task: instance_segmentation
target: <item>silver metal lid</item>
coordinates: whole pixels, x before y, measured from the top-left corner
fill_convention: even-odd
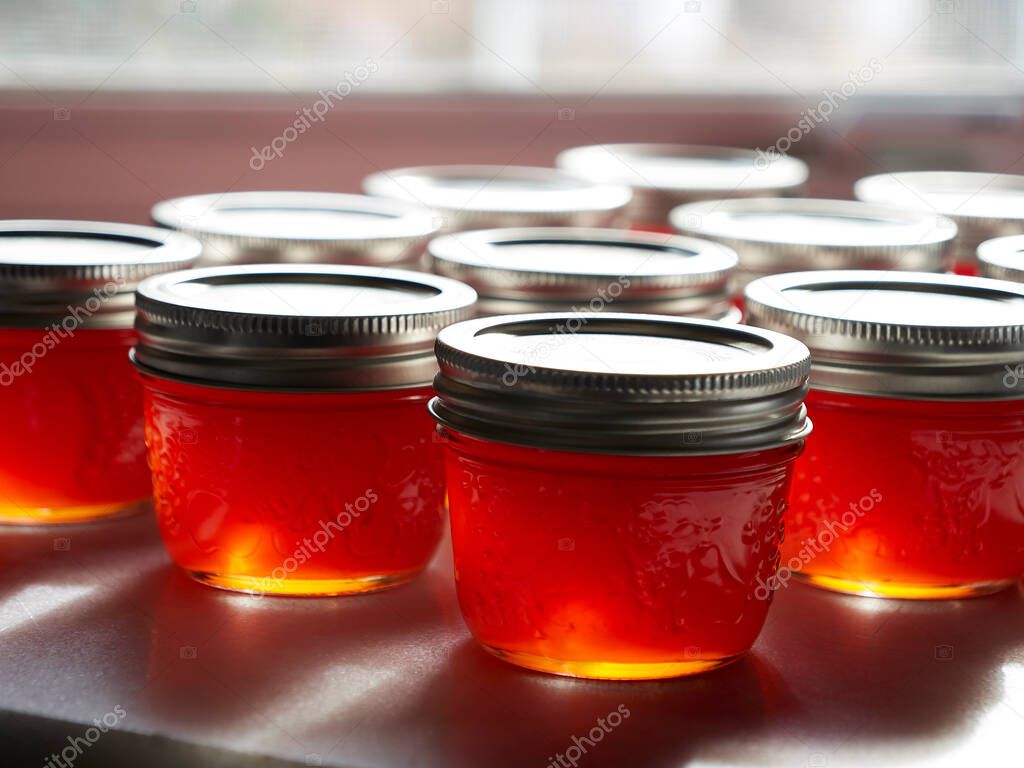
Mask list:
[[[505,308],[504,314],[552,311],[607,311],[678,314],[719,319],[727,315],[731,307],[727,281],[738,259],[729,248],[707,241],[655,233],[608,229],[563,227],[559,228],[511,228],[471,231],[433,239],[427,247],[435,272],[470,284],[482,298],[478,310],[485,311],[482,305],[490,303]]]
[[[875,175],[860,179],[854,186],[855,196],[861,200],[946,215],[960,227],[951,256],[957,261],[971,262],[975,259],[977,246],[983,241],[997,237],[1024,233],[1024,175],[942,171],[915,171]]]
[[[809,353],[804,345],[786,336],[744,326],[666,316],[607,313],[526,314],[476,319],[447,327],[438,336],[436,352],[440,367],[430,411],[440,424],[466,434],[509,443],[552,449],[605,453],[669,455],[731,453],[765,449],[802,440],[811,429],[802,403],[807,384]]]
[[[419,206],[361,195],[290,191],[256,191],[198,195],[162,201],[153,207],[151,214],[155,223],[193,235],[203,243],[202,265],[222,265],[270,262],[351,264],[373,266],[404,266],[419,258],[424,243],[439,230],[440,221],[434,213]]]
[[[956,225],[946,217],[854,201],[801,198],[751,198],[744,199],[698,202],[678,207],[672,211],[671,222],[677,230],[694,236],[712,239],[732,247],[740,258],[739,273],[748,281],[758,276],[810,269],[898,269],[940,272],[946,268],[946,251],[957,230]]]
[[[912,399],[971,400],[1016,399],[1024,395],[1024,286],[1002,281],[953,275],[889,271],[848,271],[795,272],[762,278],[746,286],[746,322],[800,338],[811,350],[813,361],[811,379],[813,388],[846,393]]]
[[[141,369],[165,377],[218,386],[308,391],[367,390],[428,385],[437,369],[432,352],[435,335],[445,325],[469,317],[476,294],[470,287],[446,278],[411,271],[352,266],[272,264],[199,269],[159,276],[145,281],[138,288],[136,328],[141,336],[132,358]]]
[[[134,292],[139,282],[149,276],[189,267],[199,255],[201,245],[189,236],[152,227],[115,223],[54,220],[0,220],[0,325],[8,327],[43,327],[58,324],[99,328],[130,328],[134,315]]]
[[[628,143],[583,146],[564,151],[557,156],[555,165],[567,171],[591,180],[627,184],[634,189],[634,198],[626,213],[631,223],[667,223],[670,210],[681,204],[708,199],[798,194],[808,178],[808,167],[803,161],[788,156],[772,155],[736,148],[694,145]]]
[[[988,240],[980,244],[977,251],[981,274],[986,277],[1024,283],[1024,235],[1016,235]]]
[[[551,168],[518,166],[453,165],[398,168],[370,175],[363,182],[364,191],[369,194],[424,205],[436,211],[443,219],[443,230],[448,232],[468,229],[519,226],[603,226],[612,223],[633,196],[629,187],[619,184],[594,183]]]

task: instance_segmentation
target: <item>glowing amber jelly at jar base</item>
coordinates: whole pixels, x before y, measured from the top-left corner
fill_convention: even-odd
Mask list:
[[[792,334],[808,344],[813,360],[808,408],[816,433],[797,465],[779,580],[798,577],[827,588],[873,596],[909,598],[949,598],[985,594],[1013,584],[1024,571],[1024,291],[1019,284],[987,279],[905,272],[840,271],[784,274],[755,281],[746,290],[750,323]]]
[[[143,441],[141,389],[128,362],[128,351],[133,341],[133,289],[143,277],[188,266],[199,256],[199,243],[184,235],[146,227],[106,223],[40,220],[0,221],[0,435],[0,524],[79,522],[117,514],[150,497],[150,484]]]
[[[159,527],[172,560],[196,579],[217,587],[264,594],[317,595],[363,592],[404,583],[425,567],[441,538],[444,493],[441,455],[425,405],[436,368],[431,346],[440,327],[467,316],[476,297],[471,288],[444,278],[408,271],[321,265],[256,265],[242,268],[211,268],[164,276],[141,284],[137,302],[139,342],[132,355],[144,385],[146,435]]]
[[[457,588],[461,610],[474,637],[491,653],[524,667],[569,676],[632,679],[671,677],[708,670],[736,660],[750,648],[765,619],[772,593],[758,588],[774,576],[792,465],[810,428],[803,405],[809,362],[807,348],[786,336],[730,324],[661,316],[612,313],[521,314],[463,322],[442,330],[436,346],[440,369],[430,407],[444,437]]]

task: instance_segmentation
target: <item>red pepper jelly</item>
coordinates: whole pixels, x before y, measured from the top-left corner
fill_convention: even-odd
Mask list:
[[[1017,284],[980,278],[903,272],[839,271],[778,275],[753,282],[746,288],[748,322],[797,336],[810,347],[813,359],[808,409],[817,429],[796,469],[779,580],[797,577],[827,588],[864,595],[903,598],[954,598],[988,593],[1013,584],[1024,571],[1024,288]]]
[[[574,226],[597,227],[617,224],[623,210],[633,195],[628,186],[589,181],[552,168],[520,166],[446,165],[394,169],[370,175],[362,182],[366,194],[422,205],[437,212],[444,232],[515,226]]]
[[[950,171],[910,171],[869,176],[858,181],[853,190],[859,200],[948,216],[957,224],[958,230],[951,254],[951,265],[958,273],[972,275],[977,273],[976,249],[981,242],[998,237],[1024,233],[1024,175]]]
[[[142,393],[126,357],[136,337],[132,329],[134,288],[143,277],[189,266],[199,254],[200,244],[187,236],[148,227],[92,222],[27,220],[0,222],[0,435],[0,524],[79,522],[116,514],[151,496],[142,435]]]
[[[676,206],[696,201],[740,197],[769,197],[800,194],[808,176],[808,167],[803,161],[788,156],[726,147],[661,144],[628,143],[583,146],[563,151],[556,159],[556,165],[566,171],[593,181],[627,184],[633,189],[633,198],[625,213],[626,223],[633,228],[672,233],[668,214]]]
[[[156,223],[191,234],[203,243],[202,265],[223,265],[273,262],[350,264],[371,266],[418,267],[424,244],[439,228],[437,216],[419,206],[360,195],[290,191],[253,191],[198,195],[166,200],[153,207],[151,215]]]
[[[132,354],[145,388],[145,424],[157,519],[166,546],[174,562],[199,581],[221,588],[260,594],[321,595],[366,592],[407,582],[426,566],[441,538],[444,495],[442,457],[426,407],[436,366],[431,350],[437,330],[468,315],[476,296],[470,287],[444,278],[409,271],[323,265],[256,265],[202,269],[150,279],[139,287],[136,324],[140,339]]]
[[[809,364],[807,348],[789,337],[739,325],[654,315],[590,313],[514,315],[473,320],[445,328],[437,340],[439,372],[430,406],[444,440],[458,599],[468,627],[483,647],[500,658],[531,669],[571,676],[617,679],[663,678],[697,673],[727,664],[747,652],[762,627],[772,594],[757,591],[775,573],[792,467],[810,427],[803,404]]]
[[[477,312],[482,315],[569,311],[606,311],[669,314],[739,322],[741,312],[732,305],[727,284],[738,259],[730,249],[712,242],[654,233],[594,228],[561,227],[557,228],[512,228],[472,231],[435,238],[427,247],[434,272],[471,284],[478,294]]]

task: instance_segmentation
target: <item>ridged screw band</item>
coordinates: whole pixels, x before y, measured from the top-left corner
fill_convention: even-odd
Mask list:
[[[481,438],[548,449],[635,455],[694,455],[756,451],[798,442],[811,431],[803,405],[810,360],[804,345],[779,335],[742,327],[689,319],[613,313],[593,313],[575,316],[587,323],[587,333],[653,336],[749,349],[741,361],[716,362],[700,356],[693,360],[650,360],[650,372],[602,372],[545,365],[525,365],[482,348],[478,337],[492,331],[505,335],[539,335],[566,322],[570,316],[556,313],[486,318],[457,324],[442,331],[435,346],[440,370],[434,384],[438,397],[431,401],[430,410],[440,425]]]
[[[133,294],[138,284],[146,278],[191,266],[200,254],[200,242],[184,234],[151,227],[117,223],[63,220],[0,220],[0,246],[6,237],[25,241],[37,237],[55,241],[45,258],[20,252],[17,248],[6,248],[0,264],[0,325],[11,327],[47,327],[59,323],[91,328],[131,328],[133,316]],[[70,257],[61,252],[61,240],[95,242],[94,258]],[[123,246],[138,246],[138,252],[124,253]],[[110,245],[109,257],[103,250],[106,243]]]
[[[437,369],[432,352],[434,339],[441,328],[470,316],[476,295],[470,287],[441,277],[411,271],[349,266],[272,264],[243,267],[208,268],[154,278],[139,285],[136,326],[140,339],[132,358],[140,368],[154,374],[214,386],[260,389],[311,391],[376,390],[429,385]],[[259,312],[216,306],[216,286],[226,283],[257,291],[262,284],[316,285],[329,291],[333,285],[348,292],[340,298],[337,315]],[[345,312],[345,301],[361,289],[423,292],[423,296],[401,301],[393,312]],[[181,291],[181,285],[210,286],[213,307],[189,300],[190,290]]]
[[[819,271],[776,275],[755,280],[746,287],[745,313],[747,323],[793,336],[812,349],[812,388],[862,395],[914,399],[965,400],[1024,399],[1024,286],[982,278],[890,271]],[[949,323],[933,324],[905,321],[859,319],[820,313],[801,306],[800,291],[906,291],[986,301],[1019,303],[1021,322],[956,325],[958,313],[965,311],[961,304],[950,300]]]

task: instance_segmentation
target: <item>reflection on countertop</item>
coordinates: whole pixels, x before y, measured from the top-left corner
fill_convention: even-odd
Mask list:
[[[707,675],[673,681],[632,683],[573,680],[529,673],[494,659],[475,647],[458,613],[447,541],[424,577],[410,585],[370,596],[325,599],[259,598],[221,592],[195,583],[175,569],[163,552],[150,511],[89,526],[0,529],[0,710],[87,725],[119,705],[127,714],[108,738],[131,732],[311,765],[366,766],[673,766],[686,764],[812,766],[1005,764],[1017,752],[1024,708],[1024,592],[1020,588],[989,597],[943,603],[915,603],[840,596],[795,583],[779,591],[764,632],[747,659]],[[629,713],[596,739],[587,735],[613,712]],[[39,744],[39,765],[59,745]]]

